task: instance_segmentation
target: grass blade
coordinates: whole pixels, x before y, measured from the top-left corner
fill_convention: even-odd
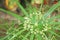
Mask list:
[[[22,22],[24,20],[23,17],[20,16],[15,13],[5,10],[1,8],[0,7],[0,11],[2,11],[8,14],[13,16],[17,19],[21,20]]]
[[[34,40],[34,34],[31,34],[30,39],[30,40]]]
[[[10,40],[11,40],[22,33],[22,32],[26,30],[21,30],[21,31],[17,33],[13,36],[12,36]]]
[[[26,39],[30,34],[30,32],[28,32],[22,40],[26,40]]]
[[[42,38],[40,34],[38,34],[36,35],[37,39],[38,40],[42,40]]]
[[[51,14],[54,10],[60,6],[60,0],[59,2],[51,7],[48,12],[44,14],[44,16],[45,18]]]

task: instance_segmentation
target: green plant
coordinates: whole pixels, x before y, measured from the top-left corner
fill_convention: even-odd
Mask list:
[[[9,30],[8,28],[6,33],[7,35],[3,38],[0,39],[3,40],[58,40],[57,37],[60,37],[58,33],[57,34],[56,30],[60,30],[60,26],[59,28],[60,24],[59,20],[57,23],[55,20],[55,19],[59,19],[60,17],[60,15],[56,15],[56,16],[49,17],[50,14],[51,16],[51,14],[54,10],[60,6],[60,2],[59,2],[51,7],[46,13],[42,14],[41,9],[39,10],[35,10],[37,9],[29,6],[28,11],[26,11],[16,0],[18,7],[19,5],[19,9],[20,7],[23,12],[25,16],[23,17],[19,16],[16,14],[9,11],[7,11],[3,9],[0,8],[0,10],[5,12],[10,15],[15,16],[13,17],[17,18],[17,20],[21,21],[21,22],[16,29],[14,26],[15,24],[14,23],[11,25],[10,26]],[[41,8],[42,8],[42,7],[41,6]]]

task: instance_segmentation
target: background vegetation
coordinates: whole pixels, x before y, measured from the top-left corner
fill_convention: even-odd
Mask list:
[[[2,35],[0,36],[0,40],[59,40],[60,39],[60,12],[59,11],[60,11],[60,1],[57,2],[56,4],[53,4],[53,5],[44,5],[44,1],[43,0],[38,0],[42,2],[39,2],[40,6],[38,6],[38,4],[36,5],[33,3],[34,1],[32,1],[32,4],[29,3],[29,2],[26,1],[26,5],[27,5],[25,9],[17,0],[13,0],[17,5],[20,10],[19,10],[20,14],[22,13],[23,15],[22,16],[21,15],[18,15],[16,11],[13,12],[13,11],[10,10],[5,10],[6,9],[0,8],[0,11],[6,13],[6,16],[7,14],[11,16],[12,16],[10,19],[7,19],[5,18],[5,20],[3,18],[0,18],[0,34]],[[32,4],[34,4],[33,6]],[[7,17],[9,17],[8,15]],[[11,1],[12,2],[12,1]],[[12,18],[13,17],[13,18]]]

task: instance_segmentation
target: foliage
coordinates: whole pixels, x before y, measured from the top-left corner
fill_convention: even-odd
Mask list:
[[[17,20],[18,20],[22,22],[20,24],[18,24],[18,27],[16,26],[17,28],[14,27],[15,24],[15,22],[12,22],[12,25],[10,25],[10,28],[8,28],[6,33],[7,35],[4,38],[1,38],[1,40],[58,40],[57,37],[60,37],[60,35],[57,32],[56,30],[60,30],[60,20],[58,20],[60,18],[60,15],[53,16],[49,17],[51,15],[53,11],[60,6],[60,2],[57,3],[57,4],[53,5],[46,13],[43,14],[41,11],[42,6],[41,6],[40,10],[38,10],[35,8],[34,7],[31,7],[31,5],[29,5],[29,7],[27,8],[27,10],[23,8],[19,3],[18,1],[16,1],[17,4],[21,10],[21,9],[25,16],[23,17],[9,11],[7,11],[1,8],[0,8],[0,11],[3,11],[6,12],[7,14],[14,16],[15,18],[17,18]],[[58,22],[55,21],[57,18]],[[43,4],[40,4],[43,5]],[[27,11],[28,10],[28,11]],[[8,27],[9,27],[9,26]]]

